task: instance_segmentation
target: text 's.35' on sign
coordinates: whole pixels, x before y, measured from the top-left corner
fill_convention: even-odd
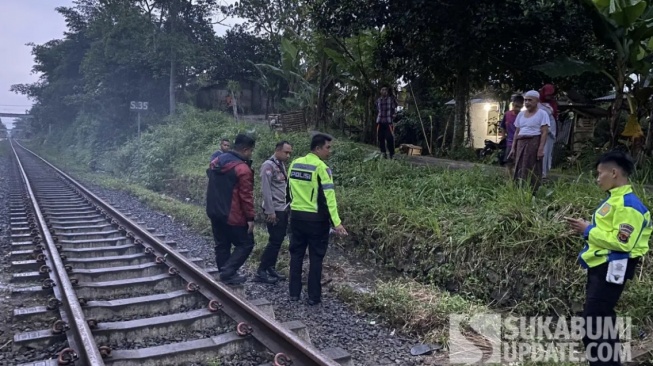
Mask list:
[[[148,108],[148,102],[136,101],[131,101],[130,104],[130,110],[147,110]]]

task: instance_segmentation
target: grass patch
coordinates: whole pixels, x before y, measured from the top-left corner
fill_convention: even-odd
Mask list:
[[[3,140],[5,141],[0,141],[0,157],[4,158],[5,157],[10,157],[13,152],[12,151],[8,140]]]
[[[402,279],[398,279],[388,282],[379,281],[376,285],[374,291],[369,293],[358,292],[346,286],[337,286],[337,292],[340,298],[352,304],[357,311],[380,314],[391,327],[395,327],[402,332],[417,336],[425,342],[445,344],[447,340],[446,334],[449,326],[448,320],[449,314],[475,314],[488,310],[481,302],[472,302],[458,295],[453,295],[428,285],[421,284],[415,281]]]
[[[557,181],[543,188],[535,198],[514,186],[501,173],[491,173],[480,169],[452,171],[440,168],[414,167],[405,162],[380,160],[370,154],[375,148],[337,139],[329,166],[333,169],[341,218],[351,237],[345,248],[350,256],[364,257],[412,278],[423,287],[399,282],[380,287],[373,299],[360,297],[360,306],[382,313],[396,322],[409,300],[397,301],[396,309],[389,308],[383,297],[419,300],[426,289],[437,287],[450,290],[454,299],[464,299],[466,304],[486,304],[491,308],[523,315],[569,315],[579,310],[584,301],[585,272],[576,264],[576,256],[583,245],[581,237],[569,233],[561,217],[568,216],[590,218],[592,211],[604,196],[587,175],[572,181]],[[256,175],[257,208],[260,200],[258,171],[261,163],[271,155],[276,140],[287,139],[293,143],[295,157],[308,153],[309,137],[306,133],[281,135],[270,132],[267,126],[236,124],[220,114],[181,109],[179,116],[143,135],[141,142],[132,141],[100,157],[97,167],[109,173],[102,175],[112,188],[127,189],[152,206],[182,220],[199,232],[208,233],[209,225],[203,209],[208,159],[222,137],[233,138],[237,132],[251,132],[258,138],[253,167]],[[653,309],[649,304],[653,294],[652,268],[646,259],[637,280],[630,283],[619,304],[618,314],[633,316],[635,324],[651,324]],[[422,323],[424,313],[439,317],[437,311],[416,307],[413,314],[404,316],[414,320],[401,326],[428,337],[427,327],[437,328],[437,323]],[[52,149],[46,156],[74,162],[89,161],[76,156],[75,149],[68,149],[65,155]],[[178,207],[170,195],[201,204]],[[651,208],[651,195],[636,187],[637,192],[647,206]],[[257,230],[257,248],[261,248],[267,239],[264,230]]]

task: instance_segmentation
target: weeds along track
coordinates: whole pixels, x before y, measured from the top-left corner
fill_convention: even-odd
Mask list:
[[[351,365],[351,357],[340,348],[319,351],[312,346],[305,326],[299,321],[280,323],[274,320],[274,310],[266,299],[245,299],[242,287],[233,287],[217,282],[217,268],[203,268],[202,258],[187,258],[184,251],[175,249],[176,244],[153,232],[106,203],[68,176],[14,141],[12,145],[16,177],[10,198],[12,285],[12,297],[25,298],[28,305],[14,310],[14,319],[33,324],[47,324],[50,328],[14,334],[13,349],[32,349],[49,350],[49,359],[34,359],[22,365],[163,365],[217,364],[213,361],[231,355],[255,353],[267,365]]]

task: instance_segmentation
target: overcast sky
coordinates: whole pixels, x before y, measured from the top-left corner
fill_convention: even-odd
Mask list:
[[[54,39],[62,38],[66,27],[63,17],[54,10],[58,6],[73,6],[73,0],[0,0],[0,112],[9,113],[23,113],[30,108],[32,101],[26,97],[9,91],[12,84],[31,83],[37,81],[39,76],[31,73],[33,65],[33,58],[31,54],[31,47],[24,45],[30,42],[37,44],[42,44]],[[2,122],[10,129],[14,121],[9,118],[2,118]],[[223,34],[227,29],[223,26],[216,25],[215,29],[218,34]],[[240,21],[237,19],[229,19],[225,24],[233,24]],[[222,0],[227,3],[232,3],[236,0]]]

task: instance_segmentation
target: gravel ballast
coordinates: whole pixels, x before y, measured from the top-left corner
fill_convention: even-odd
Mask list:
[[[67,342],[58,342],[48,347],[40,348],[18,348],[13,345],[14,335],[18,333],[36,331],[50,328],[52,324],[44,319],[33,321],[26,321],[13,317],[14,308],[23,308],[37,306],[42,306],[47,303],[47,294],[34,294],[12,295],[10,290],[14,287],[28,287],[29,283],[11,283],[12,274],[17,273],[12,266],[9,254],[12,250],[10,236],[11,232],[10,221],[10,204],[11,182],[15,177],[11,157],[12,152],[7,140],[0,142],[0,253],[0,265],[2,269],[0,273],[0,365],[13,365],[52,358],[56,356],[58,352],[67,347]]]
[[[281,322],[296,320],[303,322],[308,328],[312,344],[319,349],[339,347],[350,353],[356,365],[413,365],[430,364],[432,359],[412,356],[409,350],[419,342],[415,339],[398,336],[394,329],[387,327],[365,314],[357,314],[338,298],[324,287],[322,303],[316,306],[309,306],[304,302],[290,302],[288,296],[288,280],[271,285],[252,282],[253,272],[247,265],[257,265],[258,258],[251,257],[240,271],[249,276],[249,281],[245,285],[247,299],[265,298],[273,304],[276,319]],[[119,211],[131,213],[134,219],[145,222],[147,227],[155,228],[157,233],[166,234],[166,240],[176,240],[178,249],[190,249],[189,256],[203,258],[206,266],[214,266],[214,245],[213,238],[197,234],[183,224],[176,221],[167,214],[153,210],[128,193],[121,191],[103,188],[85,181],[78,180],[104,200],[115,206],[119,206]],[[336,246],[331,246],[325,259],[325,264],[336,249]],[[265,230],[262,226],[256,230]]]

